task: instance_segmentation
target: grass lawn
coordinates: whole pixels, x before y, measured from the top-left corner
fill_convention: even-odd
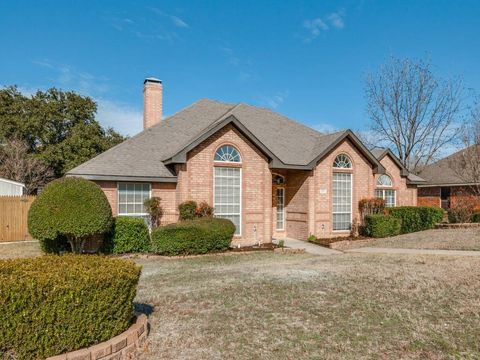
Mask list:
[[[442,229],[430,230],[402,235],[389,238],[379,239],[375,239],[365,242],[361,241],[357,243],[352,242],[350,247],[364,247],[399,248],[422,249],[464,250],[480,250],[480,228],[473,228],[469,229]]]
[[[407,359],[480,358],[480,258],[427,256],[350,254],[318,257],[306,254],[294,255],[267,253],[225,255],[183,259],[142,259],[143,271],[136,301],[152,305],[155,311],[150,315],[151,327],[148,351],[142,359]]]

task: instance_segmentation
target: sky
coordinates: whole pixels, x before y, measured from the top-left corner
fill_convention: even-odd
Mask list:
[[[264,0],[224,1],[70,1],[16,1],[0,0],[0,86],[16,85],[27,94],[52,87],[75,91],[92,97],[99,104],[97,118],[103,125],[112,127],[126,135],[132,135],[142,130],[143,80],[151,76],[162,79],[164,87],[164,115],[170,115],[200,99],[207,98],[230,103],[242,102],[271,109],[321,131],[333,131],[346,128],[365,131],[369,124],[364,93],[364,81],[366,74],[374,72],[392,56],[401,58],[430,59],[435,74],[443,79],[461,75],[469,89],[480,90],[480,1],[429,1],[425,0],[409,1],[268,1]]]

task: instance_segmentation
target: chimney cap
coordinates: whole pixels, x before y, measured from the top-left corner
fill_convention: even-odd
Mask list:
[[[144,84],[149,83],[157,83],[161,84],[162,82],[161,80],[153,77],[149,77],[144,80]]]

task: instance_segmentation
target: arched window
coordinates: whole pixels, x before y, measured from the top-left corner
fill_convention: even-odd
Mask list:
[[[272,179],[272,184],[275,185],[284,185],[285,183],[285,178],[282,176],[277,174],[273,174]]]
[[[341,169],[351,169],[352,167],[352,163],[350,159],[347,155],[343,154],[339,154],[335,159],[333,165],[334,168]]]
[[[215,161],[226,162],[234,162],[238,163],[241,162],[241,157],[238,151],[235,147],[228,145],[224,145],[217,149],[214,159]]]
[[[375,190],[375,197],[381,198],[385,200],[385,205],[388,207],[392,207],[396,206],[396,194],[395,190],[391,189],[386,189],[384,188],[392,187],[393,183],[391,177],[387,175],[383,174],[377,180],[377,185],[379,188]]]
[[[383,174],[377,180],[377,186],[386,187],[392,187],[392,180],[390,177],[390,176]]]

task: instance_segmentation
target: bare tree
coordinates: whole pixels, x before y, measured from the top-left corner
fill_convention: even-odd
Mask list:
[[[480,103],[476,103],[478,104],[472,112],[471,120],[464,126],[461,132],[462,136],[462,139],[461,143],[462,149],[458,154],[458,156],[453,157],[449,163],[449,167],[453,170],[457,177],[463,181],[471,189],[473,194],[480,197]]]
[[[40,160],[28,153],[28,145],[20,140],[16,139],[8,142],[0,146],[0,176],[8,179],[24,183],[28,194],[34,194],[38,188],[43,186],[51,180],[53,176],[53,171],[49,168]]]
[[[433,74],[429,62],[392,58],[390,62],[380,68],[379,73],[367,75],[366,84],[367,111],[372,122],[370,129],[376,139],[377,144],[382,144],[393,147],[404,166],[411,171],[418,172],[422,167],[431,163],[442,149],[456,139],[456,130],[459,126],[463,112],[462,106],[464,91],[463,83],[459,78],[445,81],[437,80]]]

